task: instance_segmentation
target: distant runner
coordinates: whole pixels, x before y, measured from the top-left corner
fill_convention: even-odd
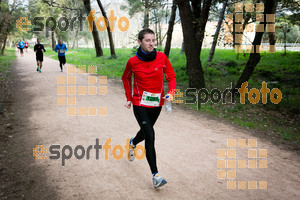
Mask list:
[[[20,53],[22,57],[23,55],[23,50],[25,45],[23,41],[22,42],[21,38],[18,44],[18,48],[20,49]]]
[[[25,50],[27,54],[28,51],[28,42],[26,40],[25,45]]]
[[[63,41],[60,38],[59,40],[59,44],[57,44],[55,48],[55,52],[58,52],[58,57],[60,65],[61,71],[62,73],[63,71],[63,64],[64,66],[66,62],[65,53],[67,50],[67,48],[65,44],[61,42]]]
[[[43,45],[41,44],[40,43],[40,39],[37,39],[37,43],[34,47],[34,51],[36,52],[37,70],[37,71],[41,73],[43,58],[43,52],[45,52],[46,51]]]

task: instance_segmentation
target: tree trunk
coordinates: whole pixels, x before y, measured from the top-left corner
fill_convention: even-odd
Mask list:
[[[180,54],[184,54],[182,53],[186,54],[185,53],[184,40],[183,39],[182,44]]]
[[[251,18],[251,14],[247,12],[245,17],[244,20],[243,27],[243,31],[244,31],[249,22],[249,21]]]
[[[211,5],[211,0],[204,0],[203,4],[203,8],[201,10],[198,26],[197,35],[196,33],[199,49],[199,57],[200,55],[205,34],[205,29],[208,18]]]
[[[72,49],[75,49],[76,43],[78,44],[78,39],[77,41],[78,33],[78,27],[75,32],[75,35],[72,47]]]
[[[95,22],[94,20],[92,24],[93,28],[92,33],[95,47],[96,53],[96,57],[98,57],[103,56],[103,52],[100,41],[97,29],[96,28]],[[91,11],[90,0],[83,0],[85,9],[88,15]]]
[[[168,58],[169,56],[171,46],[172,36],[174,24],[175,19],[176,15],[176,10],[177,8],[175,0],[173,0],[173,6],[172,4],[171,14],[170,18],[169,23],[167,34],[167,38],[165,46],[164,53]]]
[[[245,68],[236,84],[233,92],[237,92],[237,88],[240,88],[243,83],[249,80],[249,79],[252,74],[252,73],[259,62],[261,57],[259,52],[256,51],[257,46],[261,45],[261,41],[264,33],[262,32],[256,32],[255,37],[253,43],[254,49],[254,53],[251,53],[248,61]],[[277,0],[266,0],[265,5],[264,3],[265,7],[264,14],[266,18],[266,14],[275,14],[277,5]],[[260,24],[264,24],[264,30],[266,26],[266,24],[265,22],[261,22]]]
[[[287,34],[287,23],[285,23],[284,28],[284,54],[286,57],[286,50],[287,44],[286,46],[287,41],[286,34],[287,36],[286,32]]]
[[[154,30],[156,39],[156,43],[159,47],[158,31],[158,25],[157,27],[158,24],[157,13],[155,8],[154,10],[153,13],[154,11],[154,16],[155,30]]]
[[[233,30],[232,35],[233,37],[232,44],[233,50],[235,47],[235,14],[233,14],[233,19],[232,30]]]
[[[143,29],[145,29],[149,28],[149,0],[145,0],[145,9],[144,14],[145,12],[144,19]]]
[[[160,20],[158,20],[158,30],[159,42],[159,46],[162,46],[162,42],[161,31],[161,27]]]
[[[10,10],[9,13],[4,13],[4,17],[0,24],[0,38],[3,39],[3,42],[1,50],[1,55],[4,55],[4,53],[6,46],[8,36],[11,29],[10,27],[13,16],[13,14],[17,6],[16,5],[16,0],[14,0]],[[4,34],[4,38],[2,35],[2,27],[5,31]],[[0,2],[1,4],[2,2],[2,1]],[[8,6],[8,1],[7,4]],[[2,14],[1,11],[0,13]]]
[[[218,40],[219,34],[221,27],[224,17],[224,15],[226,8],[228,0],[225,0],[223,4],[222,10],[219,17],[219,21],[218,22],[216,31],[214,37],[211,49],[210,50],[209,57],[207,61],[208,63],[212,61],[214,54],[216,46]]]
[[[4,55],[5,47],[6,49],[6,44],[8,36],[8,27],[7,29],[7,33],[5,35],[4,42],[3,40],[3,45],[1,51],[1,55]]]
[[[276,37],[275,32],[268,32],[269,40],[269,44],[271,45],[275,45],[276,43]]]
[[[51,34],[52,48],[53,51],[55,49],[56,43],[54,35],[54,31],[52,31]]]
[[[200,50],[196,37],[196,32],[195,27],[193,24],[193,20],[194,22],[192,11],[190,6],[189,1],[181,0],[176,0],[179,9],[179,13],[181,18],[181,23],[183,32],[183,36],[185,45],[185,50],[187,62],[187,73],[189,77],[189,87],[196,88],[205,88],[204,74],[202,68],[200,58]]]
[[[111,57],[115,58],[116,56],[114,44],[112,34],[110,27],[110,23],[106,24],[107,26],[107,30],[109,41],[110,49]],[[108,20],[108,18],[106,14],[105,10],[100,0],[97,0],[98,6],[99,6],[103,16],[105,18]]]
[[[98,32],[96,28],[95,22],[93,22],[93,29],[92,33],[94,41],[96,53],[96,57],[100,57],[103,56],[103,51],[101,45],[101,43],[99,37]]]

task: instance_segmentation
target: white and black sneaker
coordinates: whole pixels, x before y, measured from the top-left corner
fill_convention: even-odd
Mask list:
[[[157,188],[162,186],[166,184],[167,182],[165,179],[161,177],[159,173],[155,173],[157,174],[153,175],[153,183],[154,189],[158,189]]]
[[[136,147],[136,145],[133,145],[133,138],[130,139],[129,150],[129,161],[131,161],[131,162],[135,159],[134,150]]]

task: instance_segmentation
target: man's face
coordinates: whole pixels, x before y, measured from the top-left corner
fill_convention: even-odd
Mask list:
[[[140,45],[142,50],[146,53],[151,53],[155,47],[155,36],[154,34],[146,33],[143,38],[142,41],[138,40],[139,45]]]
[[[62,43],[62,41],[60,39],[59,42],[60,46]]]
[[[37,43],[40,44],[40,40],[38,39],[37,38]]]

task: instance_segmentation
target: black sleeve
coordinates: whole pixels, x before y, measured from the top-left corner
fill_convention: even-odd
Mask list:
[[[34,51],[37,50],[37,45],[34,46]]]
[[[42,44],[42,49],[43,49],[45,53],[46,51],[43,45]]]

